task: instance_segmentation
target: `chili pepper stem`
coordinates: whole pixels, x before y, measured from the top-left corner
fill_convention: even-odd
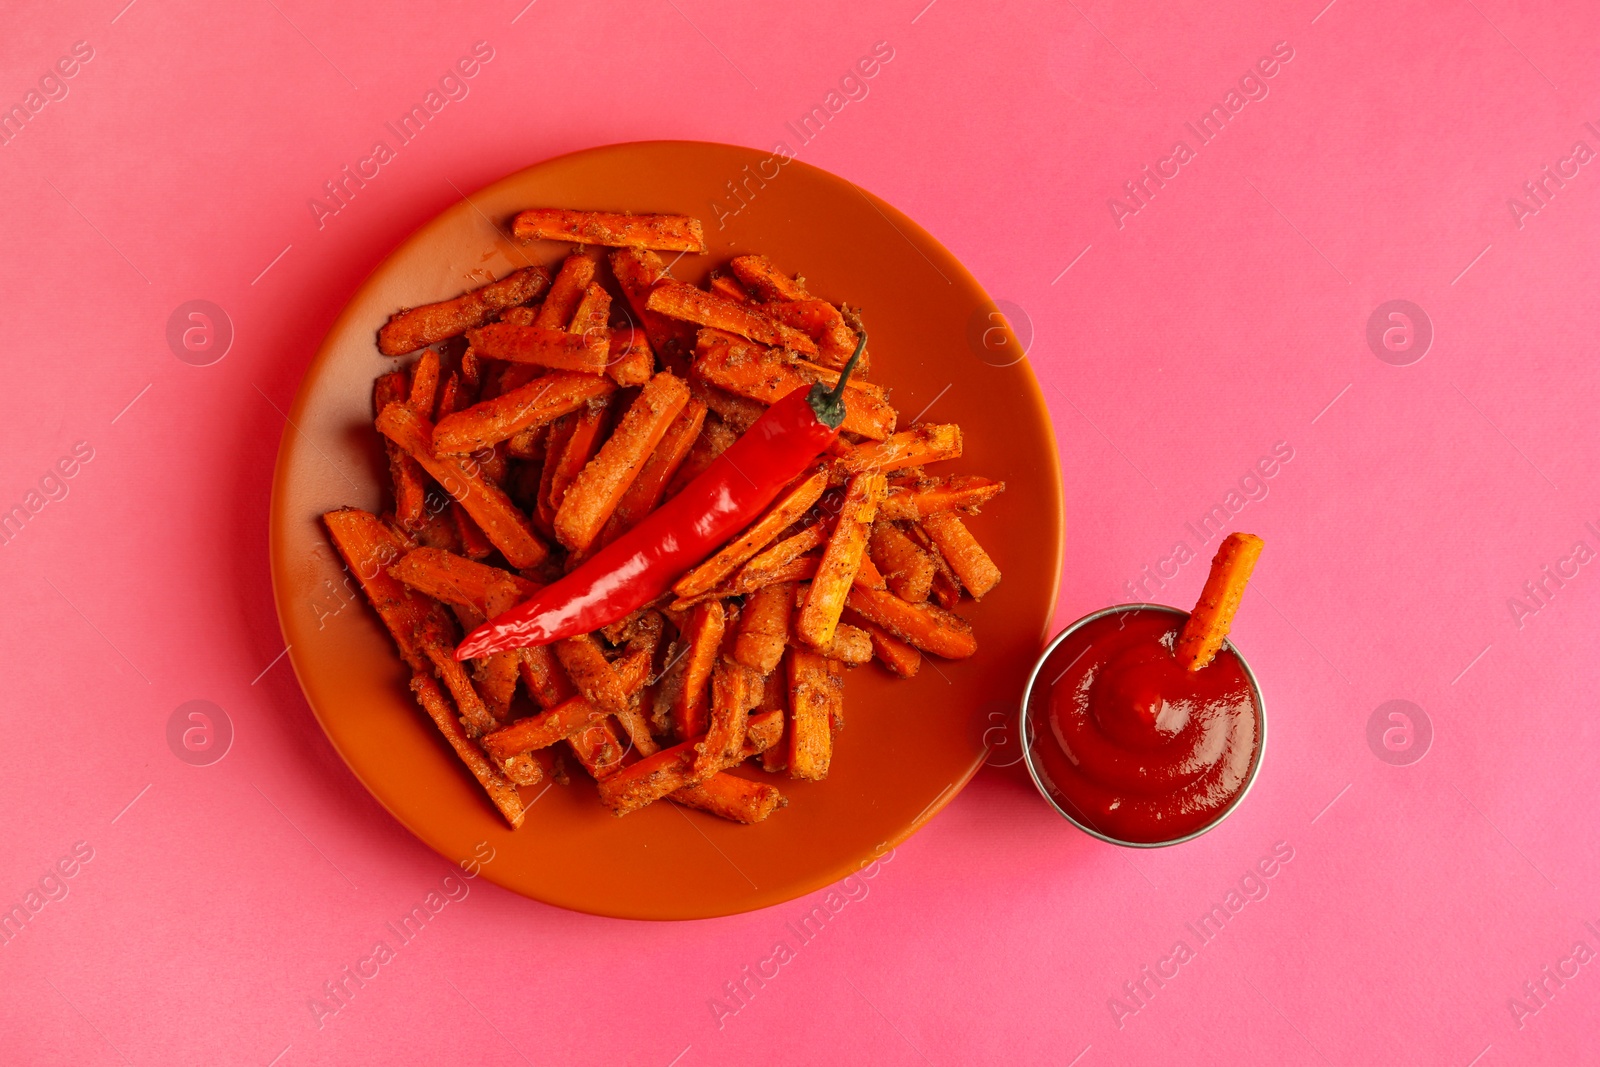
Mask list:
[[[837,429],[844,419],[843,393],[850,377],[864,351],[868,334],[863,330],[858,333],[858,343],[852,355],[841,370],[837,383],[832,390],[826,389],[820,382],[815,384],[807,396],[807,402],[819,421],[831,429]]]

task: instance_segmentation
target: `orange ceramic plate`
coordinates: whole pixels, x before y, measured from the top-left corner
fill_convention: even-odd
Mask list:
[[[983,290],[950,253],[909,218],[846,181],[797,161],[783,163],[748,148],[693,142],[645,142],[585,150],[523,170],[452,206],[415,233],[365,280],[333,327],[303,379],[280,448],[273,488],[270,553],[278,614],[304,694],[332,743],[359,779],[412,832],[453,862],[472,856],[480,841],[495,848],[483,875],[527,897],[581,911],[628,918],[679,919],[718,916],[772,905],[829,885],[902,841],[955,796],[983,762],[985,730],[1010,718],[1053,614],[1062,553],[1062,497],[1056,446],[1037,382]],[[758,252],[805,276],[813,294],[861,307],[871,335],[871,379],[888,387],[902,420],[955,421],[964,429],[966,455],[947,469],[1006,480],[1007,490],[969,524],[1003,570],[1003,582],[980,604],[965,602],[981,651],[961,663],[927,659],[917,678],[898,680],[875,665],[855,669],[846,681],[846,722],[825,782],[777,781],[791,803],[760,826],[736,825],[664,802],[619,820],[603,810],[590,781],[524,790],[533,805],[521,830],[510,831],[410,698],[405,669],[371,610],[357,597],[339,610],[344,574],[317,518],[338,505],[381,508],[387,472],[369,411],[373,378],[397,364],[377,352],[374,333],[394,310],[449,297],[530,262],[554,264],[570,249],[558,243],[515,244],[503,230],[517,210],[532,206],[682,213],[702,218],[711,252],[678,258],[673,273],[696,284],[737,253]],[[730,179],[746,191],[743,206],[728,195]]]

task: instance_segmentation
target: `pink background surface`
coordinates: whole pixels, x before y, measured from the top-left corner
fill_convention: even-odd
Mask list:
[[[1595,613],[1600,602],[1594,331],[1600,175],[1570,160],[1575,141],[1600,151],[1595,8],[1509,2],[1249,5],[807,4],[759,13],[725,0],[326,6],[291,0],[226,5],[116,0],[8,12],[0,43],[0,106],[18,103],[79,40],[94,54],[0,151],[0,281],[8,326],[0,508],[43,504],[0,548],[8,742],[0,747],[0,908],[22,903],[63,856],[93,853],[0,951],[0,1060],[19,1063],[782,1063],[1159,1062],[1497,1065],[1590,1062],[1600,1005],[1600,864],[1595,857]],[[1265,769],[1245,807],[1210,836],[1175,850],[1127,853],[1071,830],[1033,793],[1002,731],[989,770],[849,897],[812,942],[787,928],[825,895],[730,919],[661,925],[587,918],[521,899],[479,879],[321,1025],[307,1005],[451,871],[367,797],[321,736],[284,661],[266,570],[266,505],[283,411],[323,332],[361,279],[405,234],[465,193],[536,160],[590,145],[653,137],[788,146],[911,213],[1024,317],[1063,453],[1069,533],[1059,623],[1114,601],[1183,541],[1197,554],[1152,599],[1190,603],[1211,550],[1186,530],[1281,441],[1293,454],[1230,521],[1269,543],[1234,634],[1268,690],[1272,734]],[[306,202],[482,40],[494,58],[352,201],[319,227]],[[169,314],[192,298],[217,302],[236,330],[231,350],[210,367],[181,363],[164,339]],[[222,707],[235,736],[223,759],[201,768],[176,759],[165,733],[174,708],[196,698]],[[1435,331],[1424,359],[1395,367],[1367,347],[1367,318],[1392,298],[1420,305]],[[1434,733],[1425,759],[1393,766],[1368,745],[1368,717],[1390,699],[1419,705]],[[881,40],[895,57],[808,145],[787,128]],[[1281,41],[1294,55],[1206,145],[1185,129]],[[1182,139],[1194,156],[1120,228],[1108,201]],[[1208,942],[1188,929],[1275,848],[1292,853]],[[741,1001],[724,993],[782,939],[795,957]],[[1139,1001],[1123,990],[1183,940],[1194,957]],[[93,457],[63,483],[42,480],[80,441]],[[1578,171],[1534,201],[1522,188],[1547,166]]]

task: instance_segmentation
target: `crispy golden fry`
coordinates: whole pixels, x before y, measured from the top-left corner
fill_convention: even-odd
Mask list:
[[[570,210],[557,208],[536,208],[522,211],[512,220],[513,235],[522,241],[543,240],[567,241],[579,244],[675,251],[704,252],[706,248],[700,220],[685,216],[661,214],[633,214]]]
[[[842,703],[843,676],[822,654],[797,646],[789,648],[787,668],[790,696],[787,763],[790,776],[798,779],[821,780],[827,777],[832,756],[833,705]]]
[[[672,708],[673,730],[681,741],[705,733],[707,723],[708,685],[724,635],[726,623],[725,609],[720,601],[710,601],[693,609],[683,635],[688,650],[684,653],[682,687]]]
[[[712,557],[677,582],[672,591],[680,598],[691,598],[709,592],[804,514],[820,497],[827,484],[826,474],[816,470],[802,478],[790,489],[779,497],[759,519]]]
[[[683,380],[665,372],[655,375],[639,393],[594,458],[573,480],[553,518],[557,539],[571,551],[586,553],[662,440],[670,426],[689,399],[689,390]]]
[[[1254,567],[1264,547],[1264,540],[1255,534],[1235,532],[1228,535],[1219,546],[1197,605],[1184,625],[1176,644],[1175,655],[1188,671],[1199,671],[1211,663],[1226,637]]]
[[[850,592],[847,603],[869,621],[885,629],[892,635],[926,652],[952,659],[966,658],[974,654],[977,647],[970,624],[951,612],[930,604],[909,604],[890,592],[867,589],[857,586]]]
[[[788,357],[783,353],[720,330],[703,328],[698,335],[694,368],[695,374],[729,391],[769,404],[774,403],[788,393],[820,381],[829,386],[836,384],[838,373],[815,364]],[[897,415],[879,391],[851,377],[844,392],[845,413],[842,430],[882,441],[893,433]]]
[[[852,476],[833,532],[829,540],[806,602],[795,619],[795,634],[813,648],[823,649],[830,645],[840,616],[861,564],[869,531],[875,518],[878,506],[886,491],[886,482],[882,474],[865,473]]]
[[[638,474],[627,488],[601,533],[600,544],[607,544],[638,522],[661,502],[667,486],[686,458],[699,434],[708,409],[699,400],[689,399],[668,427],[658,445],[650,452]]]
[[[516,788],[486,758],[464,731],[434,680],[419,670],[413,675],[411,687],[416,699],[513,829],[519,828],[524,820],[525,810]]]
[[[790,620],[795,601],[795,587],[789,583],[779,583],[756,590],[746,601],[739,621],[733,656],[740,663],[762,674],[774,671],[778,665],[789,636]]]
[[[461,503],[512,565],[520,569],[536,565],[548,557],[548,550],[534,533],[528,521],[511,503],[504,491],[484,478],[480,466],[471,460],[452,456],[435,456],[431,450],[432,425],[405,406],[396,404],[386,408],[376,421],[379,431],[405,449],[444,490]]]
[[[784,274],[764,255],[744,255],[732,259],[729,267],[746,288],[762,301],[788,301],[809,299],[810,295],[805,288],[802,279],[790,277]]]
[[[973,598],[979,600],[1001,580],[1001,574],[997,566],[955,513],[946,511],[932,514],[923,519],[921,525],[957,577]]]
[[[870,539],[870,557],[886,579],[889,589],[902,599],[914,603],[924,602],[928,597],[936,570],[933,560],[902,529],[890,522],[879,521],[874,524]]]
[[[498,321],[469,331],[469,340],[478,355],[557,370],[602,375],[609,362],[610,342],[608,332],[603,328],[590,328],[582,333],[569,333],[563,330],[536,325],[527,327]]]
[[[960,428],[953,424],[926,424],[890,435],[887,439],[854,448],[835,464],[845,475],[866,471],[889,472],[961,457],[963,444]]]
[[[880,518],[890,520],[917,521],[931,514],[953,510],[972,511],[1004,490],[1005,483],[974,476],[956,476],[943,483],[924,488],[894,486],[886,497],[880,509]]]
[[[442,454],[469,454],[510,439],[527,430],[545,425],[566,414],[577,411],[614,391],[616,387],[608,378],[584,373],[557,372],[542,376],[518,388],[444,417],[435,427],[432,442],[436,452]]]
[[[386,568],[414,547],[376,516],[354,508],[340,508],[322,516],[331,539],[397,645],[404,661],[415,670],[428,669],[427,647],[452,641],[453,627],[443,607],[433,600],[411,590],[389,575]]]
[[[642,760],[601,782],[599,789],[600,799],[616,816],[625,815],[672,793],[690,781],[700,737],[693,737]],[[744,747],[729,763],[730,767],[776,743],[782,733],[781,713],[769,712],[749,717]]]
[[[548,294],[529,324],[565,331],[573,322],[578,306],[596,277],[597,261],[593,256],[579,252],[568,256],[562,263]]]
[[[748,780],[729,773],[718,773],[697,784],[682,787],[669,796],[673,802],[710,813],[729,820],[746,824],[754,824],[763,821],[776,809],[786,805],[787,801],[775,787],[769,784]]]
[[[482,324],[501,309],[530,301],[544,291],[550,280],[546,268],[535,266],[516,271],[505,278],[453,299],[414,308],[397,313],[379,330],[378,341],[380,351],[385,355],[399,356],[463,333]]]
[[[646,305],[648,309],[680,320],[738,335],[754,341],[787,349],[807,355],[817,355],[817,345],[810,337],[800,331],[784,325],[767,316],[755,305],[739,304],[685,284],[657,285],[651,292]]]

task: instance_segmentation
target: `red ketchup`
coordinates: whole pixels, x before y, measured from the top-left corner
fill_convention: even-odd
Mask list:
[[[1174,659],[1173,646],[1187,616],[1175,611],[1139,607],[1106,615],[1081,626],[1056,647],[1039,672],[1027,711],[1033,772],[1057,805],[1079,823],[1112,839],[1140,843],[1162,843],[1185,837],[1218,820],[1247,787],[1261,749],[1262,719],[1256,693],[1236,653],[1224,648],[1209,666],[1190,673]]]

